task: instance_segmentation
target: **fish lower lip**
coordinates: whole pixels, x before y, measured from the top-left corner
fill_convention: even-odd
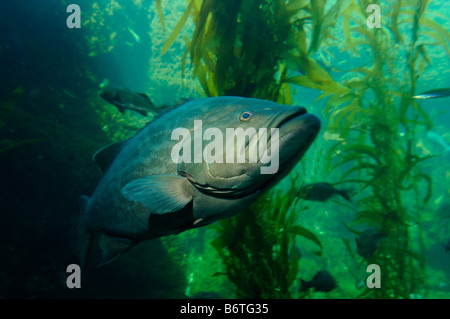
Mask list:
[[[296,157],[296,154],[304,154],[319,132],[321,124],[319,119],[314,114],[306,113],[295,117],[284,123],[284,124],[280,129],[279,142],[280,140],[280,154],[287,152],[286,161],[291,161],[292,157]],[[289,155],[290,151],[294,154]]]
[[[288,116],[281,121],[277,126],[279,128],[288,122],[294,119],[307,113],[306,109],[302,107],[298,110],[298,111]]]

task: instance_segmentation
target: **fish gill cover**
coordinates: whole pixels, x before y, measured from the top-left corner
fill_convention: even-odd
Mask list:
[[[66,25],[68,1],[51,1],[37,5],[31,2],[0,4],[0,51],[1,71],[0,132],[1,195],[5,206],[1,214],[2,232],[0,282],[0,296],[6,298],[100,298],[180,298],[210,295],[231,298],[450,298],[450,255],[447,248],[449,239],[448,184],[450,177],[446,147],[449,142],[448,98],[418,99],[421,94],[449,87],[450,5],[445,1],[269,0],[221,1],[215,0],[159,1],[80,0],[81,29],[68,29]],[[93,193],[101,176],[90,158],[100,147],[132,138],[142,127],[161,118],[156,109],[140,110],[137,104],[107,103],[100,95],[109,90],[147,95],[153,106],[170,109],[184,98],[214,97],[228,95],[256,98],[289,105],[302,105],[322,120],[322,128],[312,147],[291,173],[239,215],[179,234],[142,242],[111,263],[93,270],[82,281],[82,289],[67,289],[67,265],[79,262],[76,238],[80,195]],[[337,195],[325,201],[312,201],[303,192],[311,185],[329,185],[328,189],[344,190],[347,198]],[[302,289],[301,284],[325,271],[333,278],[333,289]],[[381,288],[368,288],[366,266],[378,264],[381,271]],[[374,3],[381,9],[379,29],[367,8]],[[122,107],[148,114],[119,111]]]

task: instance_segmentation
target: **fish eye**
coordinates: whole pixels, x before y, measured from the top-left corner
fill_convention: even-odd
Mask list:
[[[247,111],[246,111],[242,113],[240,117],[240,121],[244,121],[242,122],[248,121],[252,118],[253,114],[251,112]]]

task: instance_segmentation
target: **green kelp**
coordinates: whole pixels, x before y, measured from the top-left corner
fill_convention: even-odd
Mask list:
[[[433,19],[436,14],[426,12],[429,1],[411,1],[379,2],[382,7],[381,28],[370,28],[367,23],[369,1],[362,0],[334,1],[262,1],[255,0],[226,2],[215,0],[187,0],[187,10],[166,42],[165,50],[178,34],[190,14],[195,24],[194,35],[187,42],[183,66],[187,66],[189,56],[193,71],[207,96],[228,95],[250,96],[289,104],[294,101],[295,85],[321,90],[319,101],[326,101],[325,115],[328,121],[327,135],[330,144],[328,166],[324,165],[323,170],[339,176],[342,183],[352,184],[352,189],[358,190],[354,197],[357,211],[349,227],[375,227],[385,235],[372,253],[359,256],[353,252],[355,243],[344,242],[356,264],[363,265],[374,263],[382,267],[382,289],[365,289],[359,296],[378,298],[411,298],[422,292],[424,276],[423,239],[420,228],[411,231],[411,225],[419,225],[422,213],[432,195],[432,177],[422,169],[422,164],[431,157],[422,155],[417,151],[415,142],[418,129],[430,130],[434,123],[414,98],[419,79],[425,75],[431,60],[430,46],[440,47],[449,52],[449,32]],[[266,194],[265,198],[251,207],[248,213],[220,223],[219,236],[214,245],[226,266],[226,275],[235,284],[238,297],[255,297],[292,298],[293,271],[299,266],[288,262],[285,256],[292,256],[292,235],[288,230],[298,229],[305,238],[318,238],[303,227],[296,228],[296,221],[290,217],[301,204],[288,196],[274,200],[274,195]],[[332,54],[337,51],[344,52],[352,61],[352,67],[345,71],[340,67],[326,68],[340,63]],[[342,72],[339,80],[334,80],[331,69]],[[294,182],[287,193],[300,188],[299,182]],[[327,56],[325,64],[317,59],[322,57]],[[285,265],[277,264],[276,260],[285,260]],[[331,28],[337,24],[343,27],[338,30]],[[284,228],[278,222],[285,217]]]
[[[170,2],[170,7],[167,2],[160,1],[160,6],[155,9],[151,7],[148,9],[155,11],[159,15],[154,15],[150,22],[151,34],[151,57],[149,62],[148,79],[148,89],[145,90],[152,98],[156,104],[173,103],[172,97],[183,98],[193,98],[200,97],[203,91],[198,79],[192,77],[192,70],[186,70],[181,77],[184,63],[183,52],[185,49],[185,38],[191,37],[193,30],[193,22],[186,18],[182,27],[179,31],[179,38],[173,37],[169,46],[167,39],[169,31],[176,29],[180,23],[179,19],[185,9],[184,0]]]
[[[429,30],[443,38],[449,39],[449,33],[428,18],[425,13],[429,1],[399,1],[384,4],[383,26],[379,29],[368,29],[365,25],[367,1],[352,3],[354,13],[344,18],[346,42],[343,47],[358,54],[364,52],[373,60],[347,73],[355,75],[344,83],[350,89],[346,94],[332,97],[328,103],[327,111],[330,117],[329,129],[345,138],[345,144],[340,141],[330,149],[330,157],[338,160],[332,168],[345,167],[341,181],[360,184],[361,193],[357,205],[359,210],[352,222],[352,226],[363,224],[376,227],[386,236],[374,253],[365,259],[367,264],[378,264],[382,270],[383,281],[381,289],[366,289],[363,295],[378,298],[410,298],[423,288],[424,269],[423,245],[420,231],[413,236],[409,226],[420,221],[421,213],[431,196],[432,186],[431,177],[421,170],[420,163],[431,157],[419,155],[415,148],[416,131],[420,126],[430,129],[433,123],[418,103],[413,98],[418,80],[429,62],[425,41],[429,41]],[[433,44],[447,46],[446,42],[439,41]]]
[[[301,236],[315,243],[319,250],[313,252],[319,256],[322,252],[322,245],[317,236],[310,231],[296,223],[297,215],[303,208],[296,195],[294,178],[291,178],[291,188],[286,192],[273,190],[266,193],[262,199],[254,203],[249,209],[238,216],[224,220],[218,225],[213,225],[218,231],[219,235],[212,243],[225,265],[227,271],[223,273],[216,273],[216,275],[227,275],[228,279],[235,284],[236,297],[241,298],[292,298],[292,286],[297,276],[300,256],[296,247],[296,236]]]
[[[83,11],[84,16],[82,27],[89,31],[86,36],[86,41],[90,50],[89,55],[91,57],[103,54],[113,53],[123,44],[130,47],[142,45],[150,40],[146,33],[142,32],[142,24],[138,23],[150,16],[150,9],[142,5],[141,1],[134,1],[134,3],[121,4],[116,0],[110,0],[109,2],[103,1],[94,1],[91,6]],[[160,1],[156,2],[159,15]],[[121,23],[127,20],[127,24]]]
[[[348,89],[338,83],[311,57],[329,35],[329,30],[336,22],[338,17],[348,5],[350,1],[340,1],[325,9],[327,1],[265,1],[259,0],[226,2],[210,0],[200,1],[189,1],[185,12],[164,46],[163,54],[180,31],[190,12],[195,24],[195,30],[191,40],[187,40],[187,49],[184,57],[185,65],[189,54],[193,68],[193,75],[198,78],[207,96],[232,95],[256,97],[288,104],[292,103],[292,83],[314,88],[333,88],[336,92]],[[299,257],[295,248],[295,236],[300,235],[316,243],[320,248],[315,254],[321,254],[322,246],[315,234],[296,223],[296,216],[302,208],[295,210],[296,203],[301,200],[295,197],[300,186],[293,182],[287,192],[291,197],[277,193],[275,201],[262,200],[239,217],[223,221],[218,228],[219,236],[213,243],[226,266],[226,276],[235,284],[237,297],[253,297],[290,298],[292,286],[297,275]],[[233,243],[228,242],[234,238]]]
[[[191,40],[187,40],[187,48],[184,58],[184,66],[189,55],[194,76],[198,77],[206,96],[233,95],[260,98],[286,104],[292,104],[291,83],[315,88],[328,87],[337,91],[347,89],[338,83],[310,56],[329,35],[329,28],[335,24],[340,13],[349,5],[349,1],[340,1],[326,9],[326,1],[278,1],[252,0],[227,2],[212,0],[189,0],[186,10],[164,46],[163,53],[167,50],[186,22],[189,12],[195,24],[195,29]],[[263,200],[254,204],[248,211],[235,218],[222,221],[217,229],[220,235],[213,243],[226,266],[226,276],[235,284],[237,297],[247,298],[291,298],[291,288],[297,275],[299,257],[295,248],[295,237],[299,235],[311,240],[321,248],[314,253],[321,254],[322,246],[315,234],[295,222],[299,210],[295,211],[295,203],[300,200],[295,196],[299,188],[293,181],[287,195],[276,194],[276,200]],[[311,38],[307,41],[309,31]]]
[[[327,1],[275,1],[256,0],[224,2],[217,0],[188,0],[187,9],[165,44],[163,52],[169,47],[186,22],[188,13],[190,13],[195,24],[195,29],[191,40],[187,40],[187,49],[184,60],[185,66],[188,53],[194,70],[192,74],[198,78],[207,96],[234,95],[267,99],[285,104],[291,104],[291,94],[290,83],[316,88],[327,87],[339,90],[346,89],[334,81],[331,77],[311,56],[329,35],[329,30],[337,21],[337,17],[349,6],[350,1],[338,1],[326,11],[325,9]],[[311,40],[307,44],[307,29],[312,23]]]

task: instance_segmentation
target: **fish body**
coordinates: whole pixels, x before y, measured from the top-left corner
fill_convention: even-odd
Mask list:
[[[301,107],[287,106],[258,99],[235,97],[215,97],[190,101],[164,114],[150,123],[129,140],[103,148],[94,155],[94,160],[103,172],[103,176],[91,197],[84,196],[80,198],[81,212],[79,226],[79,244],[81,248],[82,265],[86,264],[87,257],[94,246],[100,247],[101,256],[100,265],[113,260],[142,240],[160,237],[207,225],[215,221],[233,216],[247,207],[269,188],[288,173],[301,158],[314,140],[320,127],[320,120]],[[255,164],[246,159],[243,163],[214,162],[205,160],[188,162],[180,160],[190,148],[187,144],[192,142],[193,155],[198,145],[195,141],[200,132],[195,123],[198,119],[202,121],[203,131],[213,130],[224,132],[231,128],[264,128],[278,130],[279,168],[274,174],[262,174],[262,169],[269,165],[260,159]],[[189,137],[172,141],[172,135],[178,128],[185,128]],[[267,142],[268,149],[272,149],[276,139],[271,135]],[[225,143],[224,154],[235,148]],[[248,142],[245,146],[249,155],[253,144]],[[184,146],[177,151],[174,147],[180,143]]]
[[[311,288],[315,291],[328,292],[336,288],[337,286],[336,282],[329,272],[325,270],[321,270],[323,271],[320,271],[314,276],[312,280],[308,281],[302,280],[301,278],[301,286],[300,291],[305,291]]]
[[[126,109],[131,110],[137,112],[142,115],[146,116],[148,112],[156,113],[160,111],[155,106],[148,96],[146,94],[133,92],[129,90],[115,89],[105,89],[100,95],[104,100],[113,105],[123,114]]]
[[[351,202],[351,199],[346,190],[340,190],[331,185],[332,184],[327,183],[319,182],[321,183],[308,184],[304,185],[299,191],[299,194],[306,200],[323,202],[331,198],[332,196],[337,195],[341,196],[348,201]]]
[[[384,233],[376,228],[374,227],[370,227],[365,230],[355,239],[357,246],[357,254],[364,258],[368,258],[372,256],[376,249],[377,249],[380,242],[384,237]]]
[[[425,99],[438,98],[442,98],[450,96],[450,88],[444,88],[440,89],[435,89],[424,92],[418,95],[413,96],[412,98],[415,99]]]
[[[141,41],[140,37],[139,36],[133,29],[129,27],[129,28],[126,29],[130,32],[130,33],[134,40],[138,43],[142,42]]]

